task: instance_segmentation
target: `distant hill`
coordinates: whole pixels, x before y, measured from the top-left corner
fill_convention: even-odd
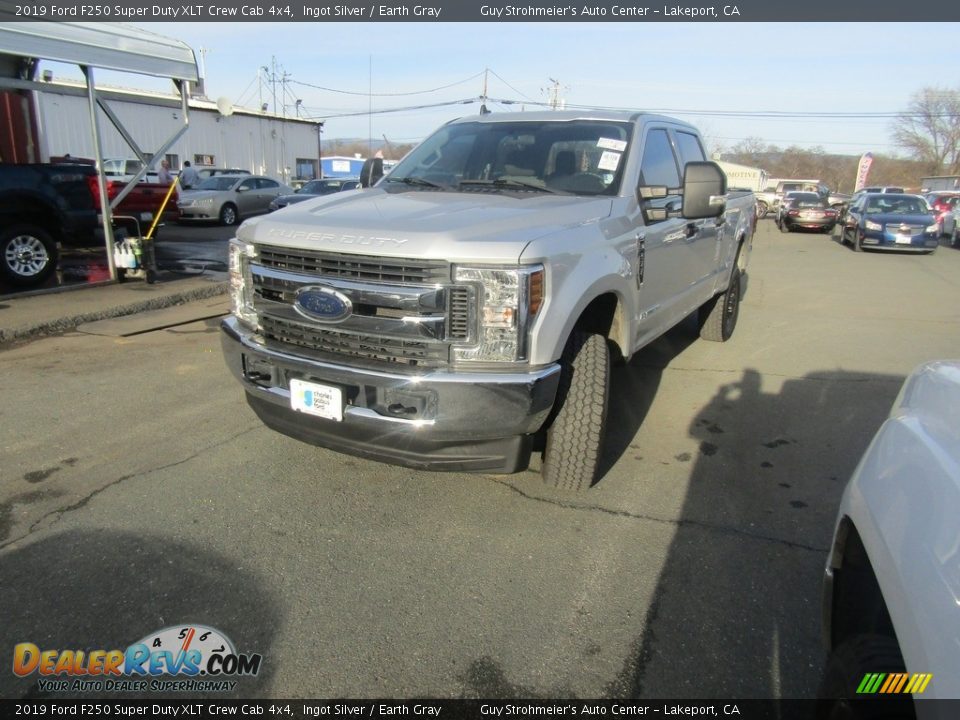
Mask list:
[[[806,150],[793,147],[784,149],[769,147],[764,150],[739,151],[735,149],[721,154],[722,160],[765,169],[770,177],[787,178],[791,177],[820,179],[833,189],[848,193],[853,191],[860,156],[833,154],[815,150]],[[868,183],[872,185],[896,185],[919,190],[920,178],[931,174],[927,165],[922,162],[873,153],[874,160],[868,176]]]

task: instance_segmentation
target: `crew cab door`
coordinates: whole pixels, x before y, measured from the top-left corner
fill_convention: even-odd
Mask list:
[[[690,247],[687,240],[688,222],[680,217],[671,217],[682,209],[682,199],[679,193],[682,178],[668,127],[651,125],[647,129],[643,142],[638,186],[663,186],[670,189],[666,197],[642,200],[638,212],[641,225],[636,232],[639,243],[638,295],[636,306],[638,310],[634,348],[644,345],[650,339],[663,333],[683,317],[688,303],[687,297],[696,274]],[[658,211],[665,211],[667,217],[658,220],[651,217]]]
[[[716,283],[716,275],[721,265],[721,245],[723,229],[723,215],[719,218],[710,218],[686,221],[684,242],[688,250],[687,255],[690,263],[690,276],[692,284],[691,290],[697,305],[713,295]],[[699,137],[678,127],[671,131],[682,169],[690,162],[701,162],[707,159]]]

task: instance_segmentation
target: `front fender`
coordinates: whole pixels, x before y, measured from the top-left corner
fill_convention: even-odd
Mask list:
[[[525,250],[521,259],[522,263],[542,263],[545,269],[546,299],[532,330],[531,341],[531,363],[540,365],[556,361],[561,355],[568,338],[582,314],[596,298],[609,293],[617,300],[609,336],[619,345],[624,356],[629,356],[632,319],[636,314],[636,281],[635,277],[636,241],[628,238],[606,239],[595,224],[536,241]]]

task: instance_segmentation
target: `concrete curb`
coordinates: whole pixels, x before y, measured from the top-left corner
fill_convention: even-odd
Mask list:
[[[0,328],[0,345],[20,340],[70,331],[85,323],[128,315],[180,305],[191,301],[209,298],[228,293],[229,282],[224,281],[135,302],[109,306],[101,309],[39,322],[32,324],[24,324],[11,328]]]

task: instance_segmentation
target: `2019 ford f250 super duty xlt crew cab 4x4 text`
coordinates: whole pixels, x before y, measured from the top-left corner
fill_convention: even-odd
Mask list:
[[[752,192],[727,195],[722,170],[706,158],[700,135],[688,124],[653,114],[548,112],[468,117],[446,124],[425,140],[373,188],[317,198],[244,223],[230,247],[232,314],[221,325],[227,365],[242,383],[250,405],[268,426],[304,441],[369,458],[424,469],[511,472],[526,468],[536,438],[543,447],[542,475],[549,484],[576,490],[595,482],[603,445],[612,354],[627,358],[692,313],[698,313],[702,337],[724,342],[734,330],[755,219]]]

